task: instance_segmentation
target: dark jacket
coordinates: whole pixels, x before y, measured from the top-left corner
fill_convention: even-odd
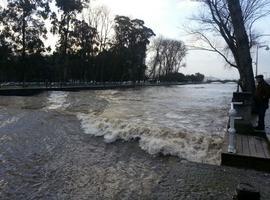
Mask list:
[[[263,106],[267,108],[269,107],[270,90],[270,88],[269,83],[268,85],[265,81],[261,81],[263,82],[260,82],[257,86],[255,93],[255,102],[257,105],[258,106]]]

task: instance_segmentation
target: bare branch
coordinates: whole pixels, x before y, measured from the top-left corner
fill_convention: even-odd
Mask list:
[[[200,50],[204,50],[218,53],[230,66],[237,68],[237,65],[236,65],[229,60],[225,55],[224,53],[223,53],[216,47],[215,46],[202,32],[194,32],[194,34],[199,35],[200,35],[200,36],[203,40],[204,41],[210,46],[210,48],[200,47],[193,46],[194,48],[196,47],[196,49]]]
[[[208,36],[207,38],[205,33],[210,33],[214,34],[221,35],[224,40],[228,46],[232,54],[237,61],[237,53],[236,38],[235,40],[234,30],[231,17],[228,9],[228,5],[227,0],[200,0],[207,8],[201,13],[192,18],[193,21],[197,21],[197,23],[202,25],[190,34],[196,34],[200,36],[199,38],[206,42],[214,51],[218,50],[220,55],[224,58],[227,63],[228,58],[225,59],[225,53],[222,52],[225,50],[221,50],[212,47],[215,47],[212,41],[211,43]],[[256,42],[259,38],[258,34],[256,34],[253,28],[257,21],[258,21],[270,14],[270,0],[239,0],[242,8],[243,14],[243,18],[249,39],[249,45],[250,49]],[[230,62],[231,67],[236,65]],[[201,36],[204,35],[204,37]]]

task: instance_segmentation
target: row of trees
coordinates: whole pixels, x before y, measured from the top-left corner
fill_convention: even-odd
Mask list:
[[[203,74],[197,73],[189,75],[185,75],[181,73],[177,72],[172,72],[172,73],[161,75],[158,80],[166,82],[192,82],[199,83],[204,81],[205,77]]]
[[[89,7],[87,16],[83,17],[81,13],[89,4],[89,0],[7,0],[7,8],[0,7],[0,81],[9,81],[52,80],[56,81],[79,80],[94,80],[98,81],[113,80],[141,80],[145,78],[146,72],[145,58],[147,46],[151,38],[155,35],[151,29],[145,26],[143,21],[122,16],[116,16],[113,22],[104,8],[94,9]],[[201,26],[190,31],[205,42],[206,46],[199,48],[219,53],[229,65],[238,69],[243,89],[247,91],[254,91],[255,86],[253,77],[252,62],[250,50],[256,43],[260,35],[255,32],[254,26],[256,22],[270,13],[270,0],[194,0],[202,3],[206,8],[195,19]],[[180,66],[184,66],[182,61],[186,53],[186,49],[182,42],[159,38],[153,44],[150,62],[149,77],[156,78],[177,72]],[[50,47],[45,47],[44,42],[47,38],[49,31],[58,36],[59,40],[52,55]],[[218,36],[222,37],[226,45],[222,48],[219,40],[215,40]],[[51,10],[56,7],[57,11]],[[51,24],[49,28],[46,24]]]
[[[111,81],[144,80],[147,76],[146,58],[147,48],[151,38],[155,35],[152,29],[145,26],[144,21],[137,19],[131,19],[125,16],[116,16],[113,21],[109,16],[108,11],[102,7],[95,9],[89,7],[89,0],[8,0],[6,8],[0,8],[0,81],[62,81]],[[159,49],[154,58],[155,62],[150,70],[150,76],[154,78],[158,76],[166,75],[177,72],[182,65],[182,60],[186,53],[185,45],[182,42],[165,39],[158,39],[160,44]],[[46,47],[43,42],[49,39],[47,37],[49,32],[53,33],[59,39],[55,47]],[[82,11],[88,9],[88,15],[82,15]],[[51,11],[55,6],[58,11]]]

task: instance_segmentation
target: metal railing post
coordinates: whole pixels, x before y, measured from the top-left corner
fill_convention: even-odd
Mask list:
[[[229,135],[229,139],[228,152],[231,153],[236,153],[235,142],[236,144],[235,139],[236,132],[235,127],[235,118],[237,114],[236,110],[234,109],[234,105],[235,104],[231,103],[231,108],[229,112],[229,122],[230,128],[228,130]]]
[[[237,117],[237,112],[234,108],[234,105],[241,105],[244,103],[242,102],[232,102],[231,104],[231,108],[229,112],[229,130],[228,128],[229,138],[228,153],[236,153],[236,137],[235,120],[238,119],[242,119],[242,117]]]

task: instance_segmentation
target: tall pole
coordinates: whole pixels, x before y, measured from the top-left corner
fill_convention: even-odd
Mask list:
[[[255,74],[257,77],[258,73],[258,63],[259,57],[258,59],[259,53],[258,54],[259,48],[264,47],[266,47],[266,50],[269,50],[269,46],[268,45],[264,45],[260,46],[261,45],[257,44],[256,53],[256,69]],[[266,33],[268,34],[263,34],[259,36],[270,36],[270,34]]]
[[[263,47],[267,48],[264,50],[269,50],[269,46],[267,45],[260,45],[258,44],[256,48],[256,65],[255,74],[257,77],[258,73],[258,67],[259,53],[259,48],[265,48]]]

